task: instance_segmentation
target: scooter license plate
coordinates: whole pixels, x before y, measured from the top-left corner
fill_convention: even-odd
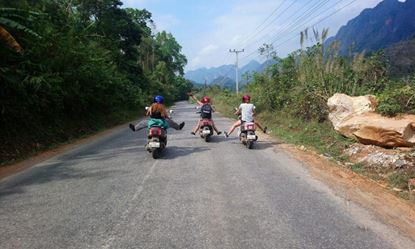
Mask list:
[[[160,142],[149,142],[149,147],[154,148],[160,148]]]
[[[256,135],[247,135],[247,139],[250,140],[255,140],[256,139]]]
[[[202,133],[204,135],[209,135],[211,133],[210,130],[203,130]]]

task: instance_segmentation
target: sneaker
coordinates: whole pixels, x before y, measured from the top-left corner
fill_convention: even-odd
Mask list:
[[[267,131],[267,127],[265,127],[264,126],[263,133],[266,133]]]
[[[130,123],[129,126],[130,129],[135,132],[135,126],[134,125]]]
[[[229,135],[225,130],[224,134],[226,138],[230,136]]]
[[[183,126],[184,128],[185,122],[183,122],[179,124],[179,130],[182,130]]]
[[[223,132],[219,131],[218,130],[217,135],[219,135]]]
[[[195,135],[195,132],[191,131],[193,132],[189,132],[193,135]]]

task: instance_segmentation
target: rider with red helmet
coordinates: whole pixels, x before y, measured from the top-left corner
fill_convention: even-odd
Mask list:
[[[255,108],[256,108],[251,102],[250,104],[251,97],[248,95],[244,95],[242,98],[242,102],[239,107],[235,113],[235,115],[241,115],[241,118],[233,124],[233,125],[229,130],[228,132],[225,132],[225,136],[227,137],[238,127],[243,123],[241,122],[255,122],[256,126],[260,128],[264,133],[266,133],[267,127],[263,128],[261,126],[258,122],[254,120],[255,112]]]
[[[221,133],[216,127],[212,119],[212,112],[215,112],[215,110],[211,104],[211,100],[210,97],[206,96],[202,97],[200,101],[191,93],[189,93],[189,96],[193,98],[192,99],[196,101],[200,107],[201,111],[201,118],[198,122],[198,123],[194,129],[191,133],[193,135],[195,135],[200,128],[202,123],[202,119],[208,119],[212,121],[212,126],[215,131],[216,131],[217,135],[220,135]]]

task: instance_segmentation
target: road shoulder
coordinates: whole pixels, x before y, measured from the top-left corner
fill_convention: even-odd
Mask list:
[[[415,204],[396,196],[393,192],[387,189],[386,187],[371,179],[360,175],[312,151],[308,150],[302,150],[293,145],[282,143],[275,138],[268,135],[260,135],[260,139],[272,142],[274,151],[277,152],[282,150],[286,152],[295,159],[302,162],[313,178],[327,185],[333,191],[335,195],[343,199],[348,203],[351,202],[367,210],[385,224],[390,225],[397,229],[401,234],[409,238],[415,239]]]

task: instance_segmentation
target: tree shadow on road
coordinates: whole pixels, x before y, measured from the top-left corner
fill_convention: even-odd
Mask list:
[[[138,145],[136,140],[131,140],[116,148],[111,143],[103,142],[103,147],[99,150],[92,146],[88,145],[65,154],[52,158],[14,176],[10,180],[6,181],[0,182],[0,199],[9,195],[25,193],[30,186],[45,184],[50,182],[73,181],[89,178],[93,178],[97,181],[121,175],[129,174],[130,172],[126,170],[122,170],[116,167],[116,161],[108,161],[106,164],[105,161],[122,157],[127,156],[143,154],[146,152]]]
[[[185,156],[196,153],[203,152],[210,150],[208,147],[190,147],[172,146],[168,146],[164,152],[163,153],[160,159],[172,159]]]
[[[214,135],[213,137],[212,135],[210,142],[213,143],[219,143],[224,142],[230,139],[223,136],[225,135]]]
[[[62,161],[54,161],[56,162],[51,162],[43,166],[32,168],[30,171],[24,172],[18,175],[11,181],[0,185],[0,199],[8,195],[19,194],[25,193],[28,186],[45,184],[45,183],[58,181],[70,181],[88,178],[93,178],[97,181],[116,176],[130,173],[124,170],[106,168],[104,169],[98,165],[86,168],[77,168],[73,166],[74,160],[70,163]]]
[[[253,149],[256,150],[263,150],[274,147],[276,145],[280,143],[265,141],[257,141],[254,145]]]

